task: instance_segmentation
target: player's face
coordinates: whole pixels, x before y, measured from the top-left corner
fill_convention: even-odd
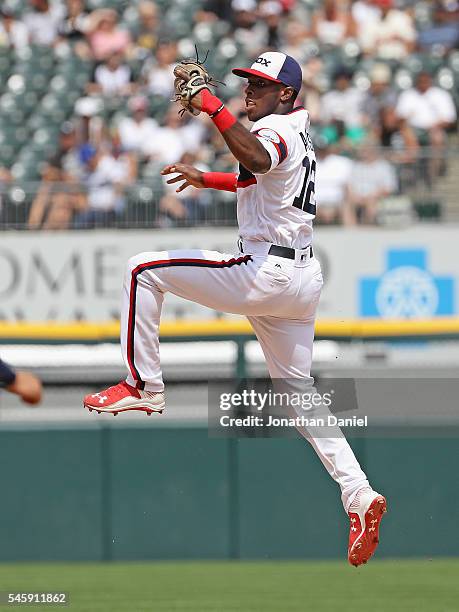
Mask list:
[[[248,119],[253,122],[274,112],[281,100],[282,92],[285,87],[281,84],[259,77],[249,77],[247,85],[245,89],[245,102]]]

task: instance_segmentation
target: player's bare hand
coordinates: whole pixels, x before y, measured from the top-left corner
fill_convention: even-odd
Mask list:
[[[25,403],[32,404],[36,404],[40,402],[42,397],[42,384],[39,378],[29,372],[23,371],[17,371],[15,379],[13,383],[7,387],[7,390],[19,396]]]
[[[161,172],[162,175],[177,174],[179,175],[165,181],[169,184],[183,182],[176,190],[177,193],[182,191],[189,186],[193,186],[197,188],[204,188],[203,172],[189,165],[177,163],[165,167]]]

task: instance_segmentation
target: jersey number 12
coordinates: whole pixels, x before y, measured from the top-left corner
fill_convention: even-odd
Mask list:
[[[305,169],[305,176],[300,194],[295,197],[292,205],[312,215],[316,215],[316,209],[314,193],[315,189],[316,160],[310,160],[307,154],[302,164]],[[307,141],[304,134],[300,132],[300,135],[307,152],[308,149]]]

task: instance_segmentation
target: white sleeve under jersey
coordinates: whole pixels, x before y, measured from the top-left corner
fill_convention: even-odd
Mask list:
[[[251,132],[255,134],[269,154],[271,161],[270,169],[265,174],[252,173],[240,164],[237,188],[239,234],[244,239],[264,241],[283,246],[295,248],[303,248],[312,242],[312,220],[315,216],[316,206],[314,193],[316,162],[312,143],[308,132],[309,126],[309,114],[300,106],[287,115],[269,115],[254,123]]]

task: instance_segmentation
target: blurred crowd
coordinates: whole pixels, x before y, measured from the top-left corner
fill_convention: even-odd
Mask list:
[[[40,166],[40,182],[28,211],[28,227],[52,229],[112,226],[125,217],[129,202],[142,197],[148,206],[156,207],[153,224],[160,227],[194,224],[219,216],[211,212],[219,195],[190,188],[179,194],[164,184],[158,172],[165,164],[180,161],[206,169],[235,171],[235,161],[206,117],[179,116],[173,97],[173,66],[181,57],[193,55],[195,42],[203,56],[209,48],[208,68],[227,84],[217,92],[240,119],[246,121],[243,100],[243,82],[231,75],[232,66],[250,64],[262,50],[280,50],[296,58],[303,66],[304,84],[299,100],[310,112],[313,138],[319,159],[316,180],[319,222],[352,224],[377,222],[380,200],[408,191],[420,180],[428,190],[448,171],[446,148],[458,129],[456,109],[459,91],[459,1],[451,0],[416,1],[412,0],[215,0],[163,1],[3,0],[0,9],[0,45],[20,54],[23,48],[50,46],[58,56],[70,52],[82,65],[92,67],[80,95],[63,122],[52,154]],[[15,163],[0,169],[0,185],[15,182]]]

